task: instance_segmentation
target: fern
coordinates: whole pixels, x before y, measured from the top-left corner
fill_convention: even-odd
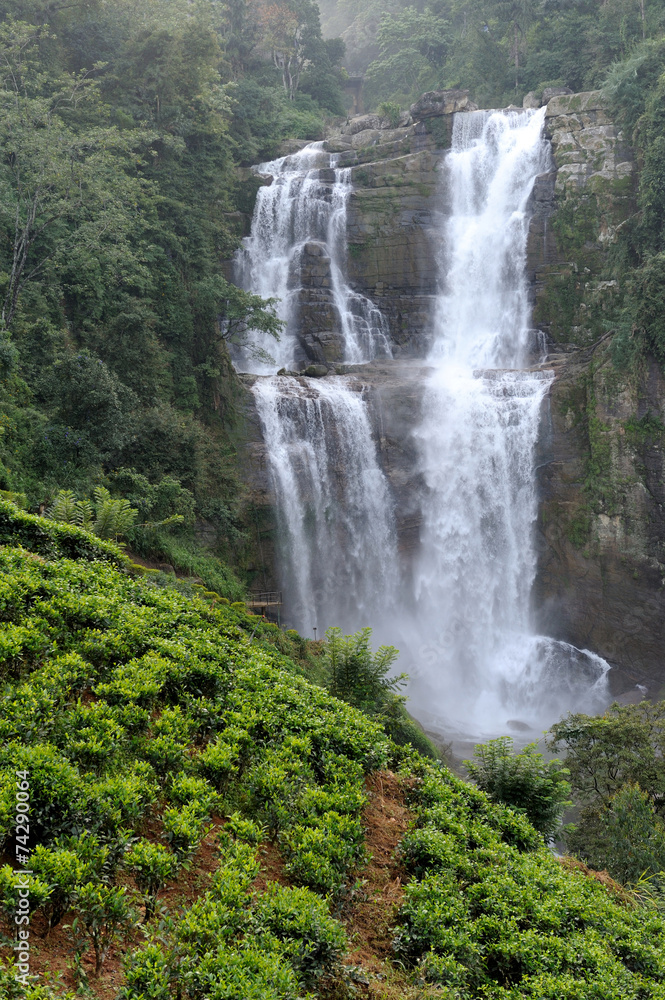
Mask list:
[[[71,524],[76,524],[77,506],[76,498],[72,490],[60,490],[56,496],[52,505],[46,512],[46,516],[55,521]]]

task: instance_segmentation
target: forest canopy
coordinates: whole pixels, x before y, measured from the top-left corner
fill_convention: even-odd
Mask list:
[[[609,65],[626,57],[637,43],[659,36],[665,26],[665,4],[660,0],[512,0],[438,0],[411,2],[364,0],[352,4],[347,0],[321,0],[324,32],[343,36],[347,49],[345,63],[350,73],[366,76],[366,101],[369,106],[385,100],[407,105],[427,90],[462,87],[470,90],[480,107],[499,107],[521,102],[523,94],[553,86],[565,86],[576,92],[595,88],[603,83]]]
[[[328,116],[344,113],[341,62],[343,43],[322,39],[318,8],[313,0],[233,1],[94,0],[79,4],[0,2],[0,312],[0,489],[22,496],[29,507],[45,509],[61,488],[89,497],[97,485],[113,490],[128,477],[150,488],[168,476],[195,499],[193,513],[181,534],[203,518],[216,529],[222,548],[242,534],[233,440],[236,387],[227,347],[249,327],[280,336],[274,304],[237,288],[224,268],[243,237],[258,182],[243,167],[277,155],[283,138],[319,139]]]

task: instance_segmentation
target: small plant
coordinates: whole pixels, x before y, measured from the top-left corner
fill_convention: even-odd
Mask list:
[[[125,984],[117,995],[117,1000],[136,1000],[141,997],[145,1000],[170,1000],[173,994],[170,989],[173,969],[169,960],[170,956],[161,944],[150,943],[142,948],[129,952],[124,959]]]
[[[48,903],[52,888],[45,880],[33,875],[20,878],[14,870],[11,865],[4,865],[0,870],[0,907],[13,929],[17,926],[14,922],[17,913],[31,914]],[[27,887],[27,896],[24,894]]]
[[[163,821],[164,835],[176,856],[181,863],[187,860],[197,849],[205,832],[203,819],[194,805],[190,804],[180,810],[173,808],[168,809],[164,812]]]
[[[86,940],[91,941],[95,955],[95,976],[99,977],[103,965],[113,944],[127,937],[137,924],[137,915],[129,900],[126,887],[112,887],[96,883],[88,883],[77,888],[73,901],[78,914],[72,923],[71,930],[74,937],[76,954],[81,957]]]
[[[234,812],[228,819],[224,829],[231,832],[237,840],[256,845],[261,843],[266,838],[266,832],[264,827],[260,824],[248,818],[244,818],[240,813]]]
[[[476,746],[473,760],[464,762],[470,776],[493,801],[504,803],[525,814],[536,829],[548,839],[552,839],[559,828],[562,815],[569,802],[570,785],[566,779],[568,772],[559,761],[546,761],[542,754],[537,751],[535,743],[529,744],[516,754],[513,749],[512,737],[501,737]]]
[[[346,701],[370,715],[378,715],[386,711],[399,696],[395,693],[406,683],[406,675],[402,674],[396,677],[390,677],[389,673],[400,652],[392,646],[382,646],[374,653],[370,645],[372,633],[371,628],[365,628],[352,635],[344,636],[340,628],[332,627],[326,631],[326,643],[324,660],[328,674],[328,687],[332,695]]]
[[[197,769],[211,782],[218,791],[222,792],[226,787],[231,776],[237,772],[239,752],[238,744],[233,739],[229,740],[229,734],[225,733],[214,743],[209,744],[196,760]]]
[[[155,911],[157,896],[168,880],[174,877],[179,867],[178,859],[162,845],[152,843],[146,840],[142,840],[132,846],[125,856],[126,865],[134,877],[137,886],[143,895],[146,922],[151,919]]]
[[[91,873],[85,881],[91,881],[107,879],[110,873],[113,864],[109,845],[102,843],[98,835],[86,829],[82,834],[59,838],[55,845],[57,849],[61,849],[74,853],[82,863],[86,864],[90,873]]]
[[[213,812],[219,801],[219,796],[205,779],[179,773],[172,781],[170,792],[170,801],[179,806],[190,805],[203,818],[208,818]]]
[[[90,531],[102,539],[116,539],[125,535],[132,527],[138,515],[138,510],[133,508],[126,499],[114,499],[105,487],[97,487],[94,491],[94,499],[77,500],[72,490],[60,490],[46,515],[53,520],[76,525]]]
[[[62,848],[50,849],[38,844],[31,855],[31,867],[50,888],[50,894],[43,907],[47,922],[46,936],[62,919],[69,907],[77,886],[92,880],[94,873],[94,867],[80,858],[73,851]]]
[[[381,116],[389,122],[392,128],[396,128],[400,125],[401,109],[397,103],[389,101],[385,101],[380,104],[378,109]]]

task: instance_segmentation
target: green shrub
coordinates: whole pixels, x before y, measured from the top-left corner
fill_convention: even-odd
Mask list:
[[[62,848],[47,849],[42,845],[37,845],[32,853],[31,860],[31,867],[42,881],[50,888],[48,899],[44,903],[43,908],[49,931],[60,922],[69,908],[71,900],[78,886],[91,880],[95,874],[94,864],[84,861],[73,851]]]
[[[117,666],[108,682],[96,685],[94,689],[95,694],[104,699],[110,704],[120,704],[135,703],[144,708],[151,708],[160,696],[166,680],[172,668],[172,663],[162,657],[151,654],[147,654],[142,657]]]
[[[127,936],[136,925],[137,916],[130,903],[126,888],[122,887],[111,887],[98,883],[87,883],[77,888],[73,901],[77,914],[72,923],[72,930],[75,940],[76,951],[80,955],[86,941],[91,942],[95,955],[95,975],[99,976],[103,965],[113,944]]]
[[[553,838],[559,827],[562,815],[567,805],[571,786],[566,779],[567,772],[558,760],[546,761],[541,753],[537,752],[535,743],[527,745],[518,753],[514,753],[512,737],[501,737],[475,747],[475,760],[464,762],[470,775],[481,789],[487,793],[493,801],[504,803],[525,814],[536,829],[549,839]]]
[[[205,749],[196,759],[196,766],[198,771],[207,778],[218,791],[223,792],[232,776],[238,772],[240,749],[239,743],[233,739],[234,733],[225,733],[214,742],[208,745]]]
[[[204,834],[204,821],[195,805],[189,804],[180,809],[170,808],[165,811],[162,818],[163,822],[164,836],[170,845],[175,855],[181,863],[187,860],[197,849]]]
[[[276,938],[283,943],[285,954],[306,987],[314,986],[321,977],[331,973],[338,962],[346,947],[346,935],[340,923],[331,917],[326,904],[316,895],[307,889],[285,888],[275,884],[269,884],[264,893],[257,897],[253,912],[253,926],[258,945],[266,934]]]
[[[415,762],[423,780],[413,793],[417,829],[403,839],[403,859],[408,873],[414,875],[406,886],[395,938],[396,953],[406,963],[417,967],[420,975],[468,1000],[479,995],[497,1000],[515,1000],[519,997],[548,998],[611,997],[642,1000],[645,975],[655,996],[665,983],[665,960],[660,943],[665,932],[665,922],[650,910],[612,898],[605,887],[585,874],[568,872],[542,843],[527,851],[510,843],[515,831],[506,839],[496,813],[505,807],[490,805],[484,795],[445,772]]]
[[[623,883],[637,883],[642,876],[653,876],[665,887],[665,823],[657,815],[649,795],[634,784],[628,783],[621,788],[602,807],[583,809],[578,827],[566,831],[566,841],[569,847],[592,867],[598,870],[606,870],[616,879]]]
[[[63,718],[61,726],[64,731],[62,746],[64,754],[74,763],[86,770],[91,770],[101,773],[114,768],[122,757],[126,747],[126,734],[124,728],[117,721],[111,708],[102,702],[84,706],[80,704]]]
[[[330,811],[320,816],[308,817],[307,823],[294,824],[280,836],[280,840],[287,857],[286,871],[297,883],[307,886],[324,895],[338,893],[346,880],[349,869],[365,860],[364,847],[364,829],[359,817]]]
[[[21,546],[48,558],[56,558],[61,557],[88,560],[103,560],[121,566],[125,565],[126,558],[119,547],[113,543],[94,538],[89,532],[74,526],[57,524],[44,518],[21,511],[16,505],[0,498],[0,544]]]
[[[116,539],[126,536],[131,529],[138,515],[138,510],[133,508],[125,498],[113,498],[105,487],[97,486],[93,492],[93,499],[77,500],[72,490],[60,490],[46,513],[47,517],[55,521],[81,527],[103,539]]]
[[[134,877],[137,886],[143,895],[145,910],[145,920],[148,921],[154,914],[157,896],[168,880],[174,877],[178,869],[179,865],[177,858],[162,845],[152,843],[144,839],[133,845],[125,856],[125,864]]]
[[[263,826],[251,819],[243,817],[238,811],[229,816],[225,825],[224,830],[230,832],[239,840],[247,843],[256,845],[262,842],[265,838],[266,832]]]
[[[38,842],[48,842],[61,833],[75,825],[83,813],[85,798],[85,785],[78,770],[62,756],[56,747],[46,743],[34,746],[23,746],[11,742],[0,751],[0,758],[4,771],[0,793],[6,809],[9,803],[13,809],[15,794],[15,772],[19,770],[30,772],[30,818],[31,836]]]
[[[33,914],[37,909],[47,907],[52,890],[51,885],[44,879],[30,875],[21,878],[10,865],[0,866],[0,905],[13,931],[15,927],[15,917],[19,914]],[[27,897],[25,892],[27,887]]]
[[[401,108],[396,102],[388,101],[384,101],[379,104],[378,109],[383,118],[388,120],[392,128],[396,128],[400,125],[401,112]]]
[[[190,805],[202,818],[206,819],[212,814],[219,802],[219,797],[209,783],[204,779],[178,773],[171,783],[169,793],[170,801],[179,806]]]
[[[123,828],[135,830],[139,825],[155,802],[157,797],[157,787],[148,772],[148,766],[141,762],[136,762],[129,773],[125,775],[110,776],[90,784],[87,795],[87,806],[88,822],[92,827],[111,833]]]
[[[328,688],[333,695],[370,714],[380,714],[392,701],[396,692],[405,682],[405,674],[392,679],[388,674],[399,653],[394,647],[381,646],[374,654],[370,646],[372,630],[367,627],[352,635],[344,636],[341,629],[333,627],[327,630],[324,660],[328,675]]]
[[[285,959],[277,953],[264,951],[249,941],[237,949],[223,945],[206,953],[201,959],[184,963],[179,970],[178,981],[181,986],[183,997],[187,1000],[230,1000],[236,998],[263,1000],[299,1000],[302,995],[297,977]]]
[[[143,948],[134,950],[126,954],[123,962],[125,982],[117,994],[117,1000],[171,1000],[172,996],[171,985],[175,970],[169,960],[170,956],[162,944],[147,944]]]
[[[109,881],[114,874],[125,848],[126,837],[120,830],[115,838],[107,838],[103,841],[98,834],[88,830],[83,831],[69,836],[61,836],[56,842],[55,847],[61,849],[72,852],[87,866],[90,873],[89,881]]]

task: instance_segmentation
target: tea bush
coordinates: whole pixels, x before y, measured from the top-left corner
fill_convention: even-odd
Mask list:
[[[117,941],[128,935],[137,922],[137,916],[131,905],[126,888],[122,887],[111,887],[97,883],[87,883],[76,889],[75,900],[77,915],[72,924],[72,933],[79,936],[76,942],[77,953],[81,953],[85,939],[89,939],[92,943],[95,955],[95,975],[99,975],[112,945]]]
[[[0,908],[3,912],[9,924],[13,928],[19,902],[19,881],[13,868],[9,865],[5,865],[0,868]],[[45,881],[33,875],[28,878],[27,894],[28,906],[27,913],[32,913],[37,909],[46,905],[52,892],[52,887]],[[25,896],[25,887],[21,886],[24,898]]]
[[[177,858],[162,845],[143,840],[132,846],[125,856],[125,865],[133,875],[138,889],[142,892],[145,906],[145,921],[149,920],[154,913],[157,895],[169,879],[175,875],[179,866]]]
[[[321,976],[332,971],[346,948],[346,936],[340,924],[330,916],[327,906],[316,894],[304,888],[294,889],[272,884],[257,900],[253,913],[253,929],[259,943],[264,942],[266,934],[283,943],[291,964],[305,985],[312,987]]]
[[[634,1000],[665,995],[665,920],[654,911],[610,893],[607,888],[583,873],[567,871],[550,852],[539,835],[517,836],[513,820],[529,825],[508,808],[491,804],[482,793],[442,770],[416,763],[421,779],[414,795],[415,828],[403,839],[401,851],[405,865],[414,878],[405,888],[405,899],[399,915],[395,946],[399,958],[417,967],[425,978],[450,990],[461,1000],[482,996],[494,1000],[522,997],[557,1000],[608,998]]]
[[[31,868],[48,886],[50,891],[47,899],[42,904],[49,931],[60,922],[69,908],[70,902],[78,887],[94,878],[95,872],[93,864],[84,861],[73,851],[62,848],[49,849],[37,844],[31,856]]]
[[[305,679],[301,657],[303,644],[240,608],[208,601],[130,574],[119,550],[76,529],[0,510],[0,679],[0,837],[7,848],[15,820],[15,770],[30,772],[30,816],[35,876],[46,891],[33,899],[48,924],[70,923],[79,953],[92,945],[99,970],[111,943],[131,932],[137,939],[127,953],[121,1000],[222,1000],[232,997],[290,1000],[318,987],[345,949],[343,931],[332,915],[347,899],[365,858],[365,775],[390,765],[417,779],[411,804],[415,822],[401,843],[401,859],[409,874],[395,938],[398,959],[457,1000],[514,998],[664,1000],[663,922],[657,913],[616,896],[584,874],[564,869],[527,818],[389,739],[380,712],[374,719]],[[193,903],[164,910],[139,933],[134,903],[140,898],[150,918],[160,886],[176,877],[179,863],[192,860],[206,828],[216,824],[220,863]],[[269,838],[279,848],[292,886],[256,889],[261,843]],[[12,997],[47,1000],[48,988],[20,988]]]

